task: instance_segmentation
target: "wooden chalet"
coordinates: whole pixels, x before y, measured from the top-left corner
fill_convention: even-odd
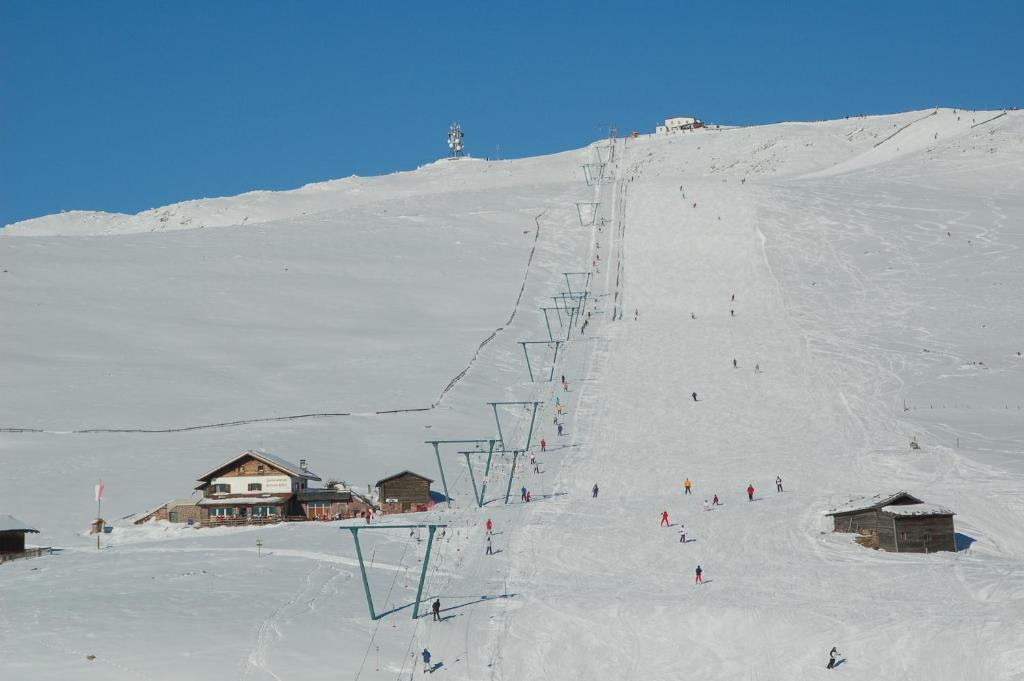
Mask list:
[[[25,535],[29,533],[38,533],[38,531],[22,521],[10,515],[0,514],[0,563],[15,558],[19,558],[31,555],[38,555],[38,550],[25,550]]]
[[[358,517],[368,510],[376,510],[375,505],[367,498],[349,489],[331,487],[326,489],[307,489],[296,493],[296,499],[302,510],[304,517],[309,520],[328,520]]]
[[[938,551],[956,551],[955,533],[953,520],[954,512],[939,506],[926,503],[904,491],[856,498],[825,514],[833,518],[835,532],[858,533],[858,543],[872,548],[896,552],[928,553]]]
[[[203,524],[276,522],[292,515],[304,519],[297,495],[306,490],[309,482],[322,480],[308,469],[303,458],[298,465],[271,454],[258,450],[248,450],[229,459],[198,478],[199,484],[195,489],[202,492],[203,498],[198,502],[200,518]]]
[[[399,473],[385,478],[375,483],[379,491],[379,500],[382,510],[386,513],[399,513],[421,511],[427,510],[430,505],[430,488],[432,480],[421,475],[406,470]]]

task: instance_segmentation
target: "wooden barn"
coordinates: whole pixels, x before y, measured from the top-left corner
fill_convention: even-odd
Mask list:
[[[38,533],[38,531],[27,524],[10,515],[2,514],[0,518],[0,561],[10,558],[26,556],[25,541],[25,534],[30,533]]]
[[[376,483],[379,493],[379,500],[382,510],[386,513],[400,513],[426,510],[430,504],[430,487],[433,480],[406,470],[400,473],[384,478]]]
[[[928,553],[938,551],[956,551],[956,545],[953,512],[942,507],[926,503],[904,491],[894,493],[855,498],[828,513],[833,519],[835,532],[858,533],[858,543],[872,548],[896,552]]]

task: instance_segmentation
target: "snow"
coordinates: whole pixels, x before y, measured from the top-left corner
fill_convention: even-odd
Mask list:
[[[12,531],[39,532],[36,530],[26,523],[8,514],[0,514],[0,531]]]
[[[897,505],[884,506],[881,510],[884,512],[892,515],[911,516],[946,515],[954,515],[953,511],[938,505],[932,504],[923,503],[919,504]]]
[[[6,676],[36,679],[298,679],[340,676],[367,681],[421,676],[416,653],[426,647],[448,679],[811,679],[838,674],[850,679],[1012,679],[1024,676],[1024,468],[1020,297],[1024,287],[1024,114],[1014,111],[974,128],[943,110],[713,131],[617,142],[614,183],[587,188],[580,166],[597,160],[594,147],[518,161],[440,163],[380,178],[353,178],[288,192],[188,202],[142,216],[45,217],[0,231],[0,411],[5,427],[35,430],[0,433],[1,503],[36,525],[58,554],[0,565],[0,651]],[[379,528],[359,533],[379,621],[369,619],[350,530],[331,522],[192,529],[162,521],[134,527],[129,516],[191,489],[196,476],[233,453],[260,446],[357,488],[403,468],[440,480],[430,440],[494,437],[496,421],[485,401],[543,400],[534,440],[547,439],[539,470],[520,464],[510,482],[532,489],[531,503],[503,503],[512,457],[496,455],[484,509],[476,509],[464,458],[455,445],[440,449],[453,502],[387,523],[442,523],[427,572],[423,606],[440,597],[444,622],[410,619],[427,532]],[[903,489],[956,513],[958,553],[904,554],[872,551],[831,530],[822,511],[860,491]],[[571,385],[529,382],[519,341],[547,337],[540,308],[566,286],[563,272],[584,270],[600,254],[586,334],[574,331],[555,368]],[[101,477],[108,488],[102,514],[117,521],[99,551],[85,531],[95,512],[91,486]],[[524,442],[529,412],[509,407],[498,412],[511,447]],[[599,200],[604,225],[580,227],[575,202]],[[687,528],[687,543],[657,523],[662,510]],[[556,395],[566,407],[562,438],[551,423]],[[494,556],[484,556],[484,521],[495,521]],[[823,669],[833,645],[845,654],[837,671]],[[982,122],[1002,112],[958,112]],[[723,505],[704,512],[702,502],[717,493]],[[699,563],[705,584],[692,584]]]
[[[914,496],[905,491],[896,491],[898,492],[883,493],[870,496],[858,496],[850,499],[846,502],[834,508],[830,509],[829,514],[844,513],[855,511],[864,510],[884,505],[900,496],[905,495]]]

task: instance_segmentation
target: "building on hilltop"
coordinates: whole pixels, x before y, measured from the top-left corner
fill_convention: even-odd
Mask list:
[[[32,549],[26,550],[25,543],[25,535],[29,533],[38,533],[39,531],[13,516],[5,514],[0,514],[0,562],[17,558],[39,555],[39,549]]]
[[[697,118],[691,117],[678,116],[665,119],[664,124],[656,126],[656,134],[670,134],[704,127],[704,123]]]
[[[319,477],[307,469],[305,458],[298,465],[260,450],[248,450],[229,459],[198,478],[199,484],[195,489],[202,492],[203,497],[198,503],[202,522],[213,524],[225,522],[272,522],[303,514],[296,495],[306,490],[310,481],[321,481]]]
[[[431,503],[431,495],[430,488],[432,480],[421,475],[406,470],[399,473],[385,478],[375,483],[379,491],[379,500],[381,508],[385,513],[396,513],[411,512],[427,510]]]
[[[956,551],[955,530],[953,520],[954,512],[942,507],[926,503],[904,491],[855,498],[843,505],[830,511],[826,515],[833,518],[833,532],[858,533],[857,542],[867,547],[889,551],[927,553],[938,551]]]

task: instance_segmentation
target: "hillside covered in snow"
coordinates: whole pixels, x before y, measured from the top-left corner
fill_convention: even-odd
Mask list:
[[[406,679],[424,676],[418,653],[428,647],[435,673],[450,679],[817,679],[1024,679],[1024,228],[1024,113],[942,110],[621,139],[551,156],[508,161],[448,160],[407,172],[177,204],[131,215],[69,211],[0,228],[0,514],[11,514],[41,530],[27,541],[59,549],[51,555],[0,564],[0,660],[16,679]],[[426,543],[423,530],[379,530],[360,534],[379,621],[370,620],[348,520],[196,529],[164,521],[132,523],[167,499],[190,496],[199,476],[230,456],[256,447],[366,492],[378,479],[408,469],[447,485],[452,501],[421,513],[384,517],[379,524],[438,523],[419,619],[410,619]],[[830,508],[899,489],[955,514],[957,551],[920,554],[874,551],[831,529]],[[494,458],[483,509],[476,504],[466,445],[440,446],[445,482],[429,440],[494,439],[500,426],[507,451]],[[114,528],[95,549],[93,484],[106,485],[102,514]],[[582,315],[570,321],[563,294],[587,286]],[[519,341],[548,340],[549,331],[566,343],[528,346],[533,382]],[[488,402],[542,402],[530,440],[531,410]],[[495,523],[494,555],[485,555],[485,520]],[[604,163],[606,182],[587,182],[589,172]],[[841,653],[837,670],[824,669],[832,646]],[[440,599],[442,622],[432,622],[427,605]]]

